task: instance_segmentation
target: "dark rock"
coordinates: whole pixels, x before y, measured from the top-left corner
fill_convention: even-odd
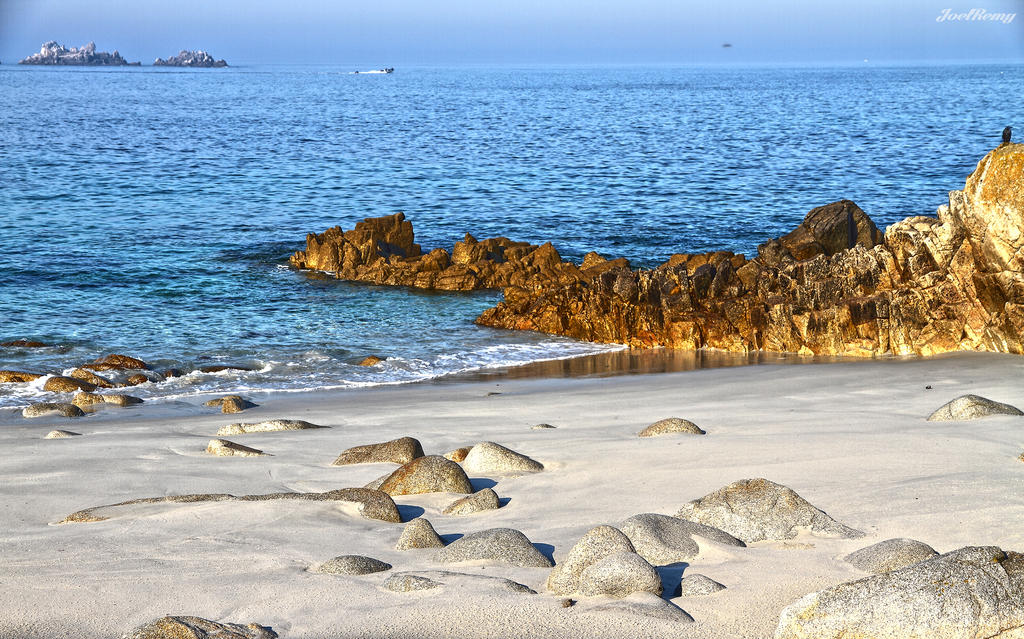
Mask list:
[[[98,371],[124,369],[127,370],[148,370],[149,366],[143,361],[139,359],[124,355],[116,354],[113,354],[100,358],[89,364],[84,364],[81,368]]]
[[[206,401],[204,405],[210,407],[220,407],[223,413],[229,414],[232,413],[237,413],[257,405],[237,395],[230,395],[224,397]]]
[[[5,347],[32,348],[39,348],[48,347],[49,345],[45,343],[31,340],[19,339],[0,343],[0,346]]]
[[[226,371],[253,371],[253,368],[233,365],[212,365],[208,366],[199,367],[199,371],[205,373],[216,373]]]
[[[32,404],[22,410],[23,417],[29,418],[33,418],[54,415],[59,415],[70,418],[81,417],[85,414],[80,407],[68,403],[46,402]]]
[[[216,60],[205,51],[197,50],[194,51],[182,50],[177,56],[170,56],[166,60],[159,58],[155,59],[153,66],[189,67],[197,68],[221,68],[229,66],[224,59]]]
[[[43,376],[39,374],[18,371],[0,370],[0,383],[25,383],[33,381]]]
[[[50,392],[63,393],[79,391],[86,391],[91,392],[96,390],[96,386],[85,381],[71,377],[57,376],[53,376],[46,381],[42,390]]]

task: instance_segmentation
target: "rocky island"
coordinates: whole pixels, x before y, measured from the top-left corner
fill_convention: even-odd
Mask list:
[[[224,59],[215,60],[211,55],[204,51],[198,50],[193,51],[181,50],[177,56],[170,56],[166,59],[157,58],[152,65],[155,66],[188,67],[199,68],[221,68],[229,66]]]
[[[26,65],[92,66],[140,66],[139,62],[128,63],[116,50],[111,53],[105,52],[97,52],[95,43],[91,42],[79,48],[73,47],[69,49],[55,41],[49,41],[43,44],[39,52],[31,55],[20,61],[19,64]]]
[[[550,244],[536,246],[501,238],[478,241],[469,234],[450,251],[439,248],[424,254],[403,214],[366,220],[347,232],[337,227],[307,237],[307,247],[290,258],[294,267],[332,272],[338,279],[440,290],[504,289],[504,300],[476,320],[481,325],[562,335],[590,341],[627,344],[634,347],[711,348],[737,352],[762,351],[855,356],[934,354],[951,351],[1024,352],[1024,144],[1005,144],[984,156],[962,190],[950,192],[948,204],[941,206],[936,216],[909,217],[881,232],[855,203],[844,200],[813,209],[793,232],[761,244],[754,259],[724,251],[696,255],[678,254],[652,270],[632,269],[624,259],[608,260],[592,252],[578,265],[563,260]]]

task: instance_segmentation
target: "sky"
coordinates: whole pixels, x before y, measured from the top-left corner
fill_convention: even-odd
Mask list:
[[[347,0],[0,0],[0,60],[9,64],[37,51],[45,40],[55,40],[70,47],[95,41],[99,50],[117,50],[129,60],[146,64],[184,49],[204,49],[234,65],[277,63],[353,64],[368,63],[379,66],[487,64],[820,64],[873,62],[1024,61],[1024,0],[701,0],[374,0],[358,2]],[[990,13],[1019,14],[1010,22],[972,19],[939,20],[942,16],[968,14],[974,8]]]

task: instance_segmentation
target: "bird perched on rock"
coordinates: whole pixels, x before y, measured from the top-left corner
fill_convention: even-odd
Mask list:
[[[1010,126],[1004,128],[1002,135],[1002,144],[1009,144],[1011,140],[1012,130]]]

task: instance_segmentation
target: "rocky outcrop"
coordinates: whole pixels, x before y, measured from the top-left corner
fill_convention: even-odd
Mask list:
[[[820,535],[843,538],[859,538],[864,534],[838,522],[805,500],[790,488],[761,478],[737,481],[684,505],[675,516],[719,529],[746,543],[767,540],[782,540],[794,538],[802,527]]]
[[[229,66],[224,59],[215,60],[211,55],[204,51],[198,50],[193,51],[181,50],[177,56],[170,56],[166,59],[156,58],[152,65],[154,66],[188,67],[199,68],[221,68]]]
[[[138,627],[124,635],[122,639],[277,639],[278,634],[269,628],[253,623],[245,625],[216,622],[197,617],[187,616],[168,616]]]
[[[849,200],[813,209],[794,232],[761,245],[754,260],[727,253],[676,255],[653,270],[632,270],[620,265],[589,276],[582,270],[574,276],[507,286],[504,301],[477,318],[480,325],[538,331],[600,342],[622,343],[638,347],[665,346],[683,349],[713,348],[741,352],[753,350],[856,356],[924,354],[963,350],[1023,353],[1024,345],[1024,144],[1005,144],[985,155],[960,191],[952,191],[936,217],[914,216],[890,226],[882,236],[866,214]]]
[[[82,47],[68,49],[55,41],[48,41],[42,45],[40,51],[21,60],[18,64],[27,65],[97,66],[139,66],[139,62],[129,63],[116,50],[111,53],[105,52],[97,52],[95,42],[90,42]]]
[[[336,226],[319,234],[308,234],[306,250],[295,253],[289,260],[294,267],[328,272],[340,279],[386,285],[400,285],[426,289],[467,291],[481,289],[493,289],[511,286],[526,287],[539,282],[575,279],[586,270],[564,261],[550,243],[538,246],[502,238],[479,240],[468,234],[449,251],[441,247],[426,253],[415,243],[412,225],[401,212],[390,216],[366,219],[347,232]],[[602,263],[589,270],[609,268]]]
[[[774,639],[851,639],[855,638],[894,639],[913,638],[946,639],[973,639],[1001,637],[1020,637],[1024,628],[1024,556],[994,547],[966,547],[901,569],[839,585],[805,596],[783,610]]]

